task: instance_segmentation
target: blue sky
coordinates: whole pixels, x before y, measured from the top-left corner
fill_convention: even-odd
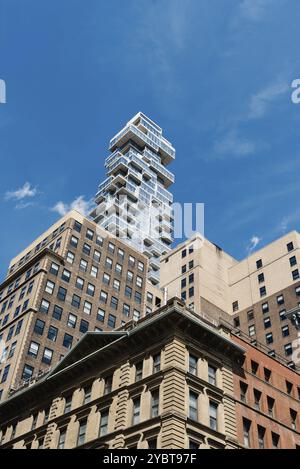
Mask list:
[[[176,146],[177,158],[171,169],[177,175],[173,191],[177,202],[205,202],[205,235],[237,258],[246,257],[253,236],[258,248],[292,229],[300,229],[299,181],[300,161],[300,107],[291,103],[291,82],[300,76],[299,35],[300,5],[298,0],[125,0],[0,0],[0,78],[5,80],[7,87],[7,103],[0,106],[0,213],[3,224],[0,234],[0,277],[4,275],[10,258],[18,253],[59,217],[53,206],[68,207],[79,197],[82,205],[88,204],[105,174],[103,165],[109,139],[140,109],[163,127],[166,137]]]

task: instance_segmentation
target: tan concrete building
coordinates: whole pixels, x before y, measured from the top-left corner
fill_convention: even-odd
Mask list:
[[[57,364],[77,342],[86,331],[112,330],[121,326],[127,321],[133,319],[137,320],[146,313],[147,284],[147,258],[78,213],[73,210],[54,225],[11,262],[7,277],[0,286],[0,342],[1,346],[0,381],[0,399],[5,399],[8,394]],[[147,298],[147,313],[155,307]],[[151,293],[155,296],[154,288],[151,284]]]
[[[167,449],[194,448],[239,448],[236,427],[233,368],[243,361],[244,349],[231,339],[228,327],[220,322],[217,327],[200,318],[185,307],[183,302],[173,299],[163,308],[136,323],[129,323],[120,331],[87,333],[69,353],[50,373],[35,384],[19,392],[0,405],[1,437],[2,449],[13,448],[125,448],[162,448]]]
[[[232,317],[236,328],[240,329],[251,337],[254,343],[259,342],[269,347],[269,354],[285,356],[292,364],[292,342],[297,339],[297,332],[295,328],[291,327],[286,316],[287,311],[299,306],[300,300],[299,250],[300,246],[300,234],[294,231],[254,253],[246,259],[239,262],[227,254],[223,250],[200,235],[196,235],[178,246],[161,260],[161,286],[168,298],[175,295],[180,296],[190,308],[203,315],[208,314],[217,307],[220,315],[227,313]]]

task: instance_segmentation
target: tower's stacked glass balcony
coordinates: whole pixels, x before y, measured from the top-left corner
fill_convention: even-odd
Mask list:
[[[110,141],[109,149],[113,153],[106,158],[105,165],[108,178],[99,186],[95,201],[97,206],[91,214],[95,221],[109,231],[121,237],[131,245],[145,253],[149,259],[149,279],[156,285],[159,281],[159,258],[169,250],[173,240],[173,219],[172,210],[173,196],[168,189],[174,181],[174,176],[165,166],[175,159],[175,150],[170,143],[163,137],[161,128],[150,119],[140,112]]]

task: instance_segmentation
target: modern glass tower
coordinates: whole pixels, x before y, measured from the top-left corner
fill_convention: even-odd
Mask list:
[[[174,175],[165,167],[175,159],[175,150],[172,146],[163,136],[162,129],[155,123],[142,113],[137,113],[126,125],[122,130],[111,139],[109,146],[111,153],[106,160],[107,179],[100,184],[95,199],[96,207],[91,214],[94,221],[104,228],[120,237],[141,252],[147,255],[149,259],[149,267],[148,278],[154,285],[159,284],[159,260],[161,255],[168,252],[173,241],[173,216],[172,209],[173,195],[167,190],[174,181]]]

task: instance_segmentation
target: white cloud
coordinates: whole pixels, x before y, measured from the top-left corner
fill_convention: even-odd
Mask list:
[[[26,198],[31,198],[37,195],[37,189],[31,186],[30,182],[26,182],[23,187],[20,188],[14,191],[7,191],[5,195],[5,200],[15,200],[20,201]]]
[[[260,21],[265,18],[265,16],[268,12],[268,8],[274,4],[275,4],[275,0],[242,0],[242,1],[239,6],[241,15],[246,18],[253,21]]]
[[[247,248],[248,255],[252,254],[253,252],[261,241],[263,239],[255,235],[253,235],[249,242],[249,244]]]
[[[290,88],[288,83],[283,81],[279,81],[279,82],[271,84],[251,97],[249,106],[250,108],[249,115],[249,119],[258,119],[263,117],[267,112],[270,105],[282,95],[288,92]]]
[[[232,130],[227,133],[224,138],[216,142],[214,146],[214,150],[217,154],[221,155],[225,155],[237,157],[242,157],[250,155],[255,153],[256,149],[256,144],[252,141],[248,139],[239,137],[237,130]]]
[[[87,215],[89,214],[93,207],[94,203],[92,199],[88,200],[85,200],[84,196],[80,196],[76,198],[75,197],[74,201],[69,204],[67,204],[61,201],[58,202],[51,210],[58,213],[59,215],[63,216],[67,214],[70,210],[75,210],[86,216]]]

